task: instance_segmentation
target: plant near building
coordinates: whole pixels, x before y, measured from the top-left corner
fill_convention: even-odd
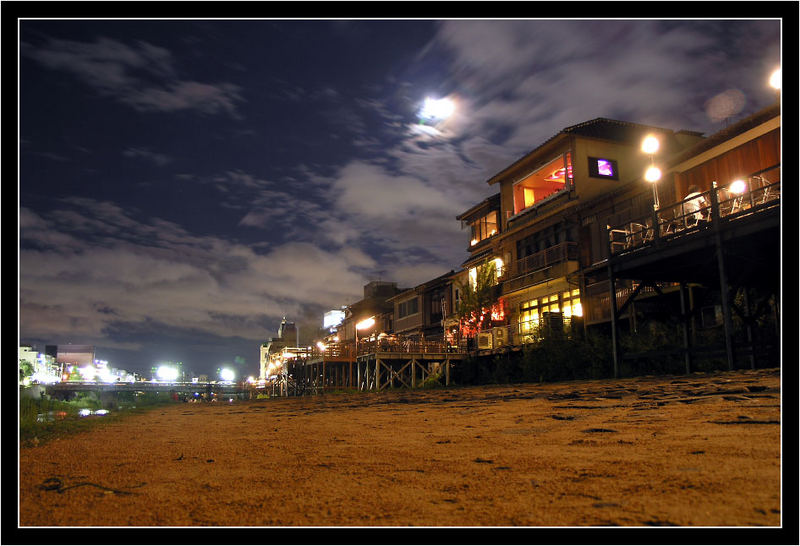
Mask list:
[[[19,380],[21,383],[24,379],[32,376],[34,372],[34,366],[30,361],[22,359],[24,360],[19,360]]]
[[[461,292],[461,298],[456,310],[459,320],[460,333],[466,337],[473,337],[491,323],[492,317],[492,308],[497,306],[498,300],[496,288],[497,280],[497,270],[494,262],[487,260],[477,267],[474,281],[468,277],[466,282],[458,284]]]

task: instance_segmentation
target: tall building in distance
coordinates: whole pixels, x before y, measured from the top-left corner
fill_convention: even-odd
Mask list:
[[[76,345],[68,344],[66,345],[58,345],[56,352],[56,362],[60,364],[74,365],[78,367],[89,366],[93,365],[95,361],[95,347],[90,345]]]

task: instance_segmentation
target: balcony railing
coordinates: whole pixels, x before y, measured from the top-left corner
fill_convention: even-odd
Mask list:
[[[667,240],[708,228],[717,220],[726,222],[745,217],[779,206],[780,202],[780,167],[776,166],[750,175],[737,187],[713,187],[697,196],[663,207],[649,214],[615,226],[608,226],[608,234],[611,254],[616,255],[651,244],[658,240]],[[695,206],[696,201],[702,201],[699,207]]]
[[[518,260],[517,260],[515,269],[516,275],[521,275],[543,269],[550,266],[570,260],[578,260],[578,244],[574,242],[564,242]]]

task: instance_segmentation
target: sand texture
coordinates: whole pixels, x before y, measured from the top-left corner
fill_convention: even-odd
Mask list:
[[[20,526],[609,526],[781,526],[780,375],[777,369],[662,377],[350,394],[248,401],[229,404],[177,404],[34,447],[20,449]]]

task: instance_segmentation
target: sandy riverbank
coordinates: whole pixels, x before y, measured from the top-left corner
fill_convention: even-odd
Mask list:
[[[20,449],[20,525],[25,526],[582,526],[590,525],[777,526],[781,524],[780,379],[778,369],[669,377],[390,392],[237,402],[229,405],[177,404],[40,446]]]

